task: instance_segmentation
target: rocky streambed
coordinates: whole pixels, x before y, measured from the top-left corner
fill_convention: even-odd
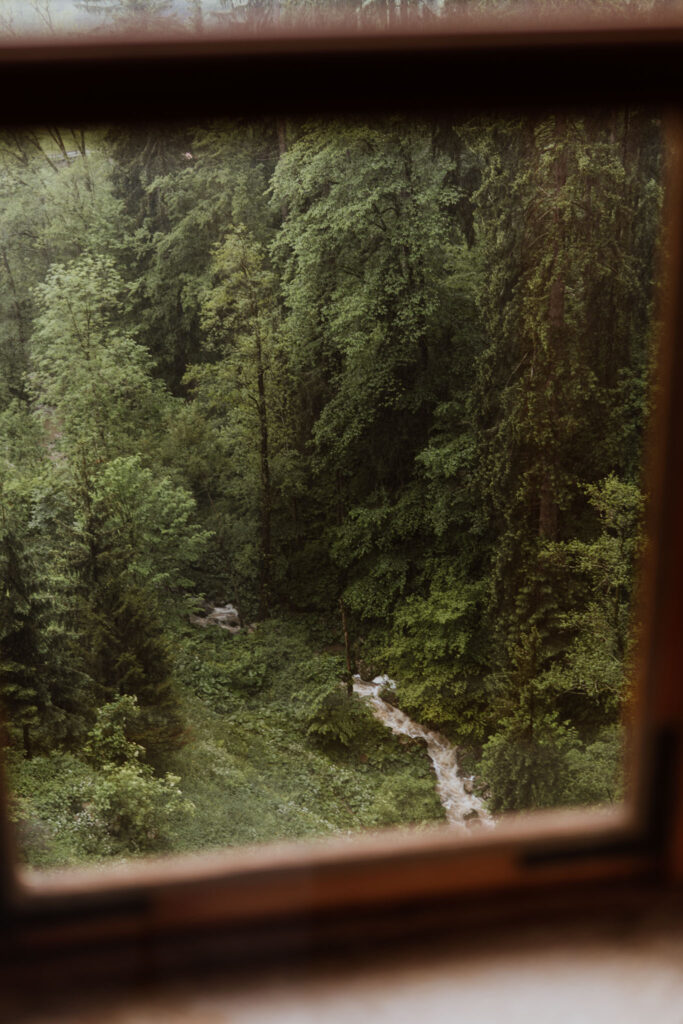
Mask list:
[[[427,752],[432,762],[437,780],[437,791],[450,825],[465,828],[476,822],[492,828],[493,822],[483,803],[471,790],[471,781],[460,775],[456,749],[444,736],[410,719],[404,712],[382,698],[381,691],[386,687],[395,688],[395,683],[386,676],[378,676],[370,682],[363,681],[357,674],[353,682],[354,691],[368,703],[375,717],[396,734],[424,740]]]

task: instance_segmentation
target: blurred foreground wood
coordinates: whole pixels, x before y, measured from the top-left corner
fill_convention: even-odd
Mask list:
[[[34,991],[11,1009],[7,1024],[294,1024],[344,1024],[367,1020],[375,1024],[428,1021],[458,1021],[492,1024],[537,1021],[551,1024],[610,1024],[679,1024],[683,1017],[683,906],[654,898],[606,912],[572,921],[535,923],[519,921],[507,929],[467,927],[402,946],[357,945],[305,965],[288,963],[240,975],[224,975],[219,968],[178,984],[171,977],[85,998],[72,992],[68,1003],[60,1005]]]

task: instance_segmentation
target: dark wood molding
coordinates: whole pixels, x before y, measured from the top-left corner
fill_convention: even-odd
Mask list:
[[[371,113],[380,110],[473,112],[529,107],[676,103],[683,98],[681,59],[683,48],[683,17],[670,13],[666,17],[593,19],[535,17],[484,19],[462,17],[439,25],[409,25],[400,31],[361,34],[337,29],[263,35],[243,34],[159,40],[101,37],[72,40],[26,41],[0,47],[0,87],[6,99],[1,117],[4,124],[132,121],[249,116]]]

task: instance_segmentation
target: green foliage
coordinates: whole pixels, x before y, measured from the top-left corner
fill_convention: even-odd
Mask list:
[[[435,153],[427,126],[388,122],[381,125],[339,125],[334,132],[315,124],[307,128],[278,164],[273,180],[274,200],[288,210],[275,250],[282,271],[286,302],[290,311],[287,327],[298,372],[305,373],[319,412],[312,427],[318,467],[333,465],[345,475],[353,471],[358,491],[389,483],[403,470],[415,445],[416,414],[433,400],[440,346],[451,305],[448,284],[443,272],[453,259],[447,208],[453,197],[447,181],[451,166],[446,154]]]
[[[190,570],[200,559],[210,538],[209,532],[198,528],[195,522],[195,503],[190,493],[183,488],[174,485],[168,477],[160,477],[144,466],[139,454],[111,460],[97,475],[92,495],[91,514],[101,523],[100,538],[102,553],[99,564],[102,571],[130,580],[131,585],[140,587],[168,607],[169,599],[191,588]]]
[[[586,486],[589,502],[600,526],[592,541],[574,540],[558,546],[560,556],[582,582],[583,600],[575,602],[574,608],[563,617],[562,623],[571,639],[563,652],[546,674],[546,685],[555,691],[557,703],[564,709],[570,694],[574,719],[588,736],[602,724],[615,720],[629,695],[628,682],[631,654],[637,635],[631,627],[632,598],[637,560],[642,544],[643,497],[637,485],[624,482],[612,475],[597,484]]]
[[[35,751],[49,749],[56,742],[73,740],[82,734],[92,704],[81,676],[77,657],[67,666],[64,661],[73,651],[65,640],[59,610],[51,605],[52,582],[48,554],[41,542],[40,529],[42,479],[33,461],[33,454],[29,448],[28,465],[21,466],[21,453],[16,451],[16,462],[0,459],[0,700],[7,716],[10,739],[30,757]]]
[[[36,866],[53,867],[75,861],[166,851],[174,840],[177,828],[195,809],[178,788],[179,778],[170,774],[156,778],[151,768],[140,760],[142,748],[127,738],[126,732],[140,716],[135,698],[124,697],[100,709],[97,720],[86,741],[83,761],[72,754],[55,752],[11,765],[11,774],[16,803],[13,813],[24,839],[24,852]]]
[[[163,399],[161,389],[151,376],[151,362],[147,354],[121,322],[127,287],[109,256],[86,254],[66,265],[56,263],[49,270],[44,283],[36,285],[35,292],[40,311],[33,337],[33,369],[30,380],[37,402],[47,407],[50,419],[54,421],[57,445],[68,450],[87,451],[89,458],[106,459],[135,450],[143,436],[149,437],[159,419]]]
[[[606,726],[593,743],[582,744],[575,729],[560,721],[556,713],[549,713],[532,721],[521,713],[503,723],[503,727],[485,746],[479,768],[490,789],[489,808],[495,812],[570,805],[589,806],[615,802],[623,797],[623,734],[618,726]]]
[[[660,125],[644,112],[624,111],[587,118],[575,114],[452,124],[383,118],[334,124],[273,122],[92,131],[23,129],[0,139],[0,681],[26,849],[35,864],[290,837],[443,818],[428,761],[420,746],[399,744],[348,689],[347,657],[389,672],[400,684],[392,698],[417,721],[436,726],[461,745],[494,811],[618,799],[622,786],[620,715],[628,696],[633,644],[632,591],[642,540],[641,446],[651,399],[652,324],[662,156]],[[186,623],[205,595],[237,604],[245,627],[238,635]],[[152,6],[105,0],[99,13],[116,18],[152,15]],[[380,16],[371,2],[357,16]]]
[[[184,797],[178,787],[179,777],[168,774],[158,780],[143,765],[128,763],[121,766],[105,766],[93,787],[91,807],[87,807],[89,839],[80,838],[86,854],[101,856],[103,852],[112,855],[138,854],[165,851],[171,847],[178,819],[193,812],[195,806]]]
[[[486,707],[482,686],[482,667],[477,665],[477,626],[481,611],[481,589],[459,579],[451,567],[435,567],[427,596],[414,594],[407,598],[394,615],[392,633],[383,654],[392,676],[400,680],[400,702],[403,709],[424,722],[446,731],[461,743],[478,743],[485,737]]]
[[[28,522],[26,499],[21,483],[8,478],[8,466],[4,465],[0,477],[0,596],[0,694],[5,711],[10,716],[14,727],[23,728],[26,736],[30,727],[39,722],[40,685],[38,679],[38,641],[33,620],[36,606],[35,583],[35,570],[28,557],[27,546]]]
[[[565,795],[566,803],[587,806],[617,802],[623,798],[625,789],[624,774],[625,751],[623,729],[618,725],[609,725],[602,730],[595,741],[587,744],[582,748],[576,748],[569,752],[568,761],[571,780]]]
[[[139,723],[141,715],[137,700],[134,696],[124,695],[98,709],[95,723],[90,731],[83,749],[83,756],[86,761],[96,767],[103,765],[119,766],[136,761],[144,754],[144,748],[130,740],[129,737]]]
[[[576,733],[568,724],[559,721],[556,713],[550,713],[540,717],[529,717],[529,708],[502,723],[502,728],[485,745],[480,769],[491,788],[490,808],[494,812],[549,807],[564,803],[570,780],[570,755],[579,742]]]
[[[303,678],[304,714],[307,735],[326,748],[333,750],[338,747],[360,749],[367,730],[367,711],[353,694],[348,694],[346,682],[340,678],[339,667],[330,658],[322,657],[309,661]]]
[[[184,709],[190,725],[190,742],[175,755],[172,769],[182,777],[183,792],[196,804],[197,812],[184,829],[181,849],[346,831],[389,823],[391,794],[404,793],[394,807],[392,820],[401,824],[441,818],[444,814],[435,794],[433,774],[423,749],[418,745],[402,746],[370,713],[357,697],[349,698],[340,683],[342,676],[340,658],[321,653],[304,620],[291,618],[265,621],[254,633],[232,636],[217,630],[179,636],[176,666],[182,681],[198,696],[187,697]],[[345,713],[328,723],[323,708],[327,696],[342,698]],[[315,724],[331,727],[318,735]],[[247,679],[251,669],[257,673],[256,679]]]
[[[232,638],[213,630],[205,635],[177,638],[174,659],[179,673],[188,683],[191,688],[209,707],[221,713],[231,710],[245,696],[260,693],[281,665],[281,654],[276,650],[270,650],[257,634],[242,633]]]
[[[278,333],[281,320],[274,275],[267,265],[264,247],[240,225],[215,247],[213,263],[213,287],[206,292],[202,307],[202,324],[207,334],[209,346],[221,354],[220,362],[210,367],[198,367],[185,378],[196,386],[197,398],[214,413],[219,410],[232,474],[223,480],[221,512],[238,521],[240,531],[228,553],[234,563],[240,547],[253,553],[246,577],[258,580],[258,608],[260,617],[268,613],[273,586],[273,557],[272,544],[274,505],[278,495],[277,458],[285,455],[287,432],[280,427],[277,445],[273,443],[275,421],[286,402],[286,396],[278,395],[278,385],[284,386],[283,359],[278,350]],[[246,579],[236,581],[243,593]]]
[[[107,588],[99,593],[97,601],[86,605],[84,625],[91,644],[89,655],[90,674],[104,696],[111,699],[119,695],[137,696],[141,709],[140,719],[132,735],[145,749],[149,758],[155,763],[163,762],[166,752],[184,741],[184,727],[172,678],[172,666],[167,643],[157,617],[150,609],[145,592],[129,587],[118,589],[112,581]]]
[[[404,824],[406,817],[406,809],[410,807],[410,814],[413,819],[419,821],[428,821],[435,817],[433,806],[434,802],[433,779],[429,777],[416,778],[413,771],[404,771],[382,781],[373,800],[370,810],[372,824],[381,827],[398,826]]]

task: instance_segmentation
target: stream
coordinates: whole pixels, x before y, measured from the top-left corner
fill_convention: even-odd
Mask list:
[[[411,720],[405,713],[382,699],[380,692],[384,686],[395,687],[395,683],[386,676],[378,676],[371,682],[365,682],[356,674],[353,684],[354,691],[365,700],[370,707],[374,716],[394,733],[425,740],[428,755],[432,762],[437,780],[436,788],[449,824],[464,829],[475,823],[493,827],[493,822],[482,801],[467,789],[473,779],[464,780],[458,770],[457,751],[442,735]]]
[[[374,716],[395,734],[423,739],[437,778],[436,788],[449,824],[465,830],[475,824],[493,828],[494,823],[481,800],[471,792],[472,778],[464,779],[459,773],[457,750],[439,733],[413,721],[401,710],[384,700],[380,694],[384,687],[396,689],[396,683],[387,676],[378,676],[371,682],[364,681],[359,674],[353,677],[353,690],[369,705]],[[189,617],[190,622],[201,627],[216,626],[232,633],[240,632],[242,627],[238,609],[231,604],[219,606],[205,602],[203,615],[196,614]],[[250,633],[256,627],[250,626]]]

